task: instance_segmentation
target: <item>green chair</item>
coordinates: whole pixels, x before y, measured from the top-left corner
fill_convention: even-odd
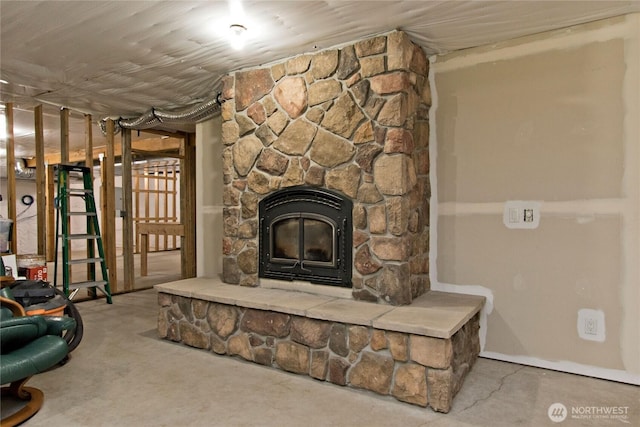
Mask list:
[[[12,299],[9,288],[3,288],[0,295],[0,382],[3,386],[1,390],[2,402],[2,414],[1,427],[18,425],[32,416],[41,408],[44,398],[42,391],[32,387],[26,387],[25,384],[32,376],[43,372],[63,361],[69,352],[67,344],[61,334],[70,327],[75,327],[75,320],[71,318],[44,316],[26,316],[23,307]]]

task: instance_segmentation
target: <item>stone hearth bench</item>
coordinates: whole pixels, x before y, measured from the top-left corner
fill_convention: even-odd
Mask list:
[[[369,390],[384,395],[390,395],[401,401],[432,408],[437,411],[447,412],[466,375],[479,355],[479,313],[484,303],[484,297],[431,291],[418,298],[410,306],[392,306],[281,289],[253,288],[224,284],[219,279],[195,278],[157,285],[159,307],[158,330],[160,337],[219,354],[240,357],[246,360],[340,385]]]

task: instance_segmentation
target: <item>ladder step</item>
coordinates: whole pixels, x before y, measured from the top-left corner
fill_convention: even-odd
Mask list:
[[[107,284],[107,281],[103,280],[100,280],[96,281],[87,281],[72,283],[69,284],[69,289],[71,290],[84,288],[97,287],[103,286]]]
[[[67,215],[70,216],[96,216],[96,213],[94,212],[89,212],[76,211],[72,212],[68,212]]]
[[[67,261],[67,264],[72,265],[79,264],[101,263],[103,260],[102,258],[87,258],[85,259],[76,259]]]
[[[93,190],[91,189],[86,189],[75,188],[71,189],[68,189],[68,195],[71,196],[84,196],[88,194],[93,194]]]
[[[101,236],[93,234],[69,234],[71,235],[67,235],[67,239],[72,240],[77,240],[84,239],[88,240],[95,239],[99,239]],[[63,237],[62,235],[59,237]]]
[[[80,166],[64,164],[57,165],[59,170],[63,170],[69,172],[79,172],[84,174],[88,174],[90,172],[90,168],[85,166]]]

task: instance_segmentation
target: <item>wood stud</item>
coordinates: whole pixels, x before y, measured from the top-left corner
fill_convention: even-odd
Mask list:
[[[10,251],[15,254],[17,253],[17,227],[18,229],[16,210],[16,177],[15,168],[16,164],[15,157],[14,117],[13,103],[6,103],[5,107],[6,129],[7,134],[6,157],[7,184],[8,186],[7,192],[8,216],[13,222],[13,226],[11,230],[10,239]]]
[[[47,242],[46,227],[47,212],[46,197],[46,167],[44,159],[44,137],[43,114],[42,105],[37,105],[34,110],[35,147],[36,151],[36,205],[37,211],[36,215],[37,229],[37,254],[42,255],[46,255]]]
[[[134,262],[133,234],[134,234],[132,213],[132,174],[131,129],[123,129],[121,135],[122,157],[121,155],[122,171],[122,207],[123,215],[121,215],[123,227],[122,227],[124,287],[125,291],[133,290],[135,277]]]

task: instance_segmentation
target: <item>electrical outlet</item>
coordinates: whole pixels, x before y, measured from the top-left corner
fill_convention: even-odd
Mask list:
[[[585,309],[580,309],[578,312],[577,328],[579,337],[585,340],[600,342],[604,342],[606,338],[605,333],[605,318],[603,310]]]
[[[584,333],[589,335],[593,335],[595,336],[597,335],[598,325],[598,320],[592,317],[586,317],[584,320]]]
[[[529,208],[525,208],[523,218],[524,222],[530,222],[530,223],[534,222],[534,209]]]

